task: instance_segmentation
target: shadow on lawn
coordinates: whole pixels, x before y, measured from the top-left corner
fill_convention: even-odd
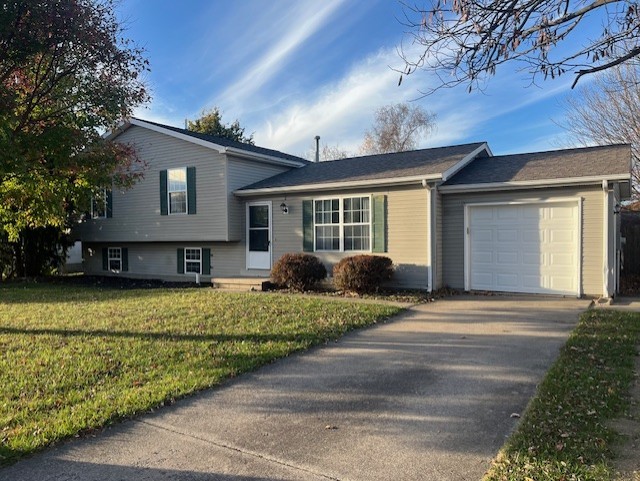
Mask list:
[[[167,332],[142,332],[99,330],[77,330],[55,329],[25,329],[10,327],[0,327],[0,334],[35,335],[70,337],[104,337],[175,341],[204,341],[227,342],[240,342],[245,341],[261,343],[266,342],[279,342],[310,341],[318,338],[322,333],[315,332],[284,334],[249,333],[239,334],[182,334]],[[343,332],[336,332],[335,336],[343,335]],[[329,331],[325,337],[331,337]]]

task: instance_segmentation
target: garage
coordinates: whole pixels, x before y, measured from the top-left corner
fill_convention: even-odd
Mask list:
[[[480,290],[564,295],[579,295],[580,217],[580,203],[577,199],[555,201],[497,204],[469,204],[465,206],[466,241],[465,246],[465,282],[467,290]]]

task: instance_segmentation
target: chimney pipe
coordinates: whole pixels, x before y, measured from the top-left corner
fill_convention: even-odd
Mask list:
[[[316,135],[315,137],[316,143],[315,162],[318,163],[319,161],[320,152],[319,151],[319,146],[320,136]]]

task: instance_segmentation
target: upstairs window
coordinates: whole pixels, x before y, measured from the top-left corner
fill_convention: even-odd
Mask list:
[[[101,189],[100,191],[92,196],[91,203],[91,218],[95,219],[99,219],[111,217],[112,209],[112,195],[111,190],[107,189]]]
[[[160,215],[177,214],[187,214],[191,215],[196,214],[196,167],[187,167],[185,168],[177,168],[160,171]]]
[[[169,214],[183,214],[187,213],[187,177],[185,168],[178,169],[170,169],[167,171],[168,183],[168,196]]]

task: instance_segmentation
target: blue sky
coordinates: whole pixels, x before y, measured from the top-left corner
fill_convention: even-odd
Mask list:
[[[427,72],[420,72],[407,78],[398,86],[398,75],[391,67],[402,68],[402,62],[396,51],[401,42],[409,42],[398,19],[402,14],[400,5],[393,0],[271,0],[246,0],[229,2],[220,0],[123,0],[117,15],[127,26],[127,35],[146,49],[152,67],[147,79],[154,98],[149,105],[136,111],[137,117],[183,127],[185,118],[195,119],[203,109],[219,106],[227,123],[238,118],[248,133],[253,133],[256,144],[304,157],[313,151],[315,135],[321,135],[321,142],[356,152],[376,110],[386,104],[413,100],[438,116],[436,131],[419,146],[427,147],[487,140],[495,154],[554,149],[571,144],[566,132],[562,127],[562,99],[569,94],[573,74],[532,87],[528,78],[511,67],[499,70],[484,92],[467,93],[465,88],[444,89],[421,100],[419,91],[433,80]]]

